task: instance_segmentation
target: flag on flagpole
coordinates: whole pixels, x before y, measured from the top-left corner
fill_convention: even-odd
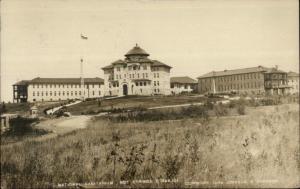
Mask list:
[[[88,37],[83,35],[82,33],[81,35],[81,39],[87,40],[88,38]]]

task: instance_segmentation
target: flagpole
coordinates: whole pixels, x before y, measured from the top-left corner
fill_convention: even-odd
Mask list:
[[[80,78],[81,76],[80,81],[82,95],[81,97],[83,101],[85,98],[85,90],[84,83],[83,68],[83,64],[84,52],[82,52],[82,58],[80,60]],[[82,34],[81,35],[81,39],[83,40],[87,40],[89,38],[87,37]]]
[[[82,100],[84,100],[84,85],[83,70],[83,58],[81,58],[80,63],[80,77],[81,91],[82,94],[81,95]]]

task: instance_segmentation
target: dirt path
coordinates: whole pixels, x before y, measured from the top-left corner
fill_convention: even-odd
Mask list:
[[[81,116],[73,116],[65,118],[65,117],[60,118],[56,119],[47,120],[40,123],[35,126],[38,128],[39,128],[51,131],[54,133],[58,134],[62,134],[73,131],[73,130],[85,128],[87,126],[89,119],[90,121],[91,116],[83,115],[79,115]]]

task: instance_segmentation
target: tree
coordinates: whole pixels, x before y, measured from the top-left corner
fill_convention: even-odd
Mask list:
[[[2,102],[2,105],[0,109],[0,114],[7,112],[6,106],[4,102]]]

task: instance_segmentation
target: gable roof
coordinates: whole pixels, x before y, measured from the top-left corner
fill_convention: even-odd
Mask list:
[[[152,60],[152,64],[153,62],[152,66],[158,67],[162,66],[160,67],[165,67],[172,68],[172,67],[168,65],[157,60]]]
[[[36,78],[35,78],[30,81],[29,80],[29,84],[80,84],[81,80],[81,78],[42,78],[38,77]],[[94,78],[84,78],[84,83],[93,84],[103,84],[104,82],[105,81],[101,78],[96,77]]]
[[[238,74],[250,73],[259,72],[264,72],[270,70],[270,68],[268,68],[261,66],[256,66],[258,67],[254,67],[239,69],[231,70],[217,71],[213,71],[203,75],[202,75],[197,78],[206,78],[216,76],[222,76]]]
[[[193,84],[197,83],[197,81],[187,76],[182,76],[184,77],[171,77],[170,80],[171,83],[175,83],[188,84]]]

